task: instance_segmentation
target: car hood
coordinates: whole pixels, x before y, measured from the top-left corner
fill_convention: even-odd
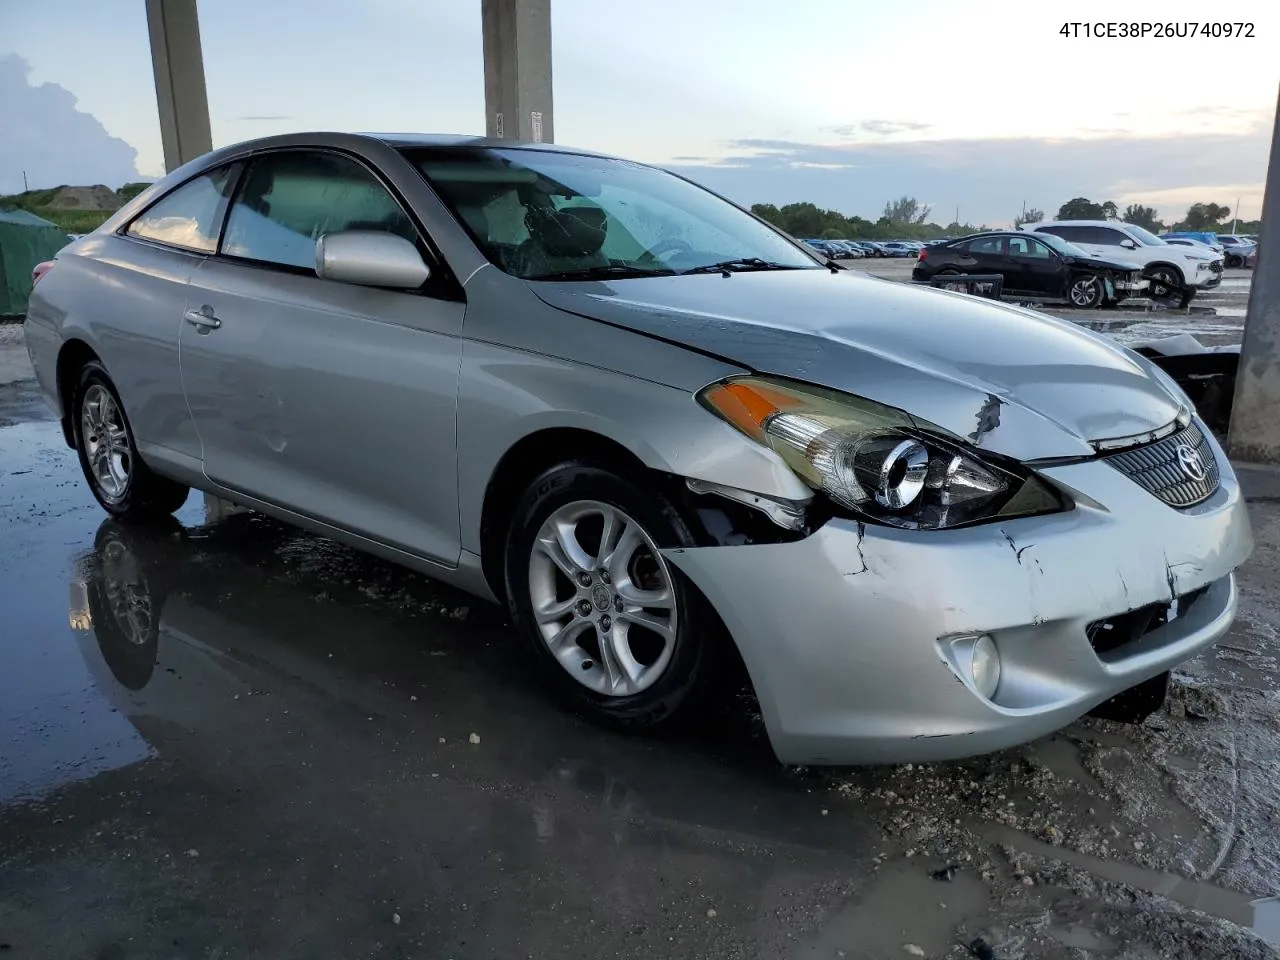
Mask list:
[[[1072,265],[1088,268],[1110,270],[1124,272],[1138,272],[1142,270],[1141,265],[1134,263],[1089,256],[1065,256],[1065,260]]]
[[[528,285],[549,306],[696,349],[758,372],[799,380],[854,394],[906,411],[980,447],[1023,460],[1091,455],[1094,441],[1139,435],[1167,425],[1178,415],[1181,403],[1163,384],[1148,361],[1101,336],[1043,314],[966,295],[879,280],[848,271],[796,270],[632,279],[582,283],[533,282]]]

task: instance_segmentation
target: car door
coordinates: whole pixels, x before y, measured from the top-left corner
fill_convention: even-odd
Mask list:
[[[1011,236],[1007,238],[1006,254],[1008,265],[1008,275],[1016,276],[1016,280],[1007,278],[1006,285],[1022,292],[1049,297],[1059,297],[1064,295],[1067,276],[1066,264],[1042,242],[1030,236]]]
[[[1095,227],[1094,231],[1096,238],[1094,245],[1098,256],[1104,259],[1115,261],[1124,261],[1127,253],[1132,261],[1132,250],[1138,246],[1127,234],[1118,229],[1106,227]]]
[[[1016,282],[1016,277],[1011,278],[1009,274],[1009,265],[1005,256],[1005,237],[997,236],[981,237],[969,241],[962,265],[962,272],[972,274],[1001,274],[1004,289],[1010,289]]]
[[[382,289],[322,279],[315,274],[315,240],[322,235],[350,229],[387,231],[414,240],[430,261],[427,248],[413,222],[370,167],[349,155],[320,150],[286,150],[265,153],[250,160],[231,203],[217,255],[205,262],[192,279],[181,337],[182,384],[201,440],[204,474],[217,485],[435,561],[454,564],[459,554],[456,472],[456,395],[464,304],[428,284],[420,291]]]

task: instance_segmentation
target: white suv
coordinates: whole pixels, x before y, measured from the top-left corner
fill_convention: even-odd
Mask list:
[[[1030,230],[1055,235],[1100,258],[1136,262],[1142,266],[1144,276],[1151,281],[1150,296],[1166,297],[1176,294],[1179,288],[1192,292],[1216,287],[1222,279],[1223,259],[1206,248],[1203,252],[1192,247],[1168,243],[1139,226],[1119,221],[1071,220],[1029,225]]]

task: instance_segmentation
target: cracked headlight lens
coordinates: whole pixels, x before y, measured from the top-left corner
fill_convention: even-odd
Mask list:
[[[911,417],[905,412],[846,394],[771,378],[745,377],[717,383],[701,391],[697,398],[703,405],[748,436],[774,450],[812,488],[861,519],[913,529],[940,529],[1002,518],[1060,511],[1067,506],[1057,491],[1024,467],[983,457],[940,428]]]

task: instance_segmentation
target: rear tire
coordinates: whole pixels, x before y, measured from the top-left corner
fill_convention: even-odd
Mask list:
[[[533,480],[514,509],[505,547],[504,572],[510,614],[549,687],[574,710],[597,721],[633,732],[653,728],[672,720],[711,675],[717,616],[692,583],[660,554],[662,549],[695,545],[694,536],[675,504],[651,485],[643,487],[600,463],[573,459],[550,468]]]
[[[153,473],[138,454],[133,434],[118,393],[102,365],[96,360],[85,364],[78,373],[72,408],[72,425],[80,463],[93,496],[109,514],[124,520],[152,520],[172,513],[182,506],[189,494],[189,488]]]

